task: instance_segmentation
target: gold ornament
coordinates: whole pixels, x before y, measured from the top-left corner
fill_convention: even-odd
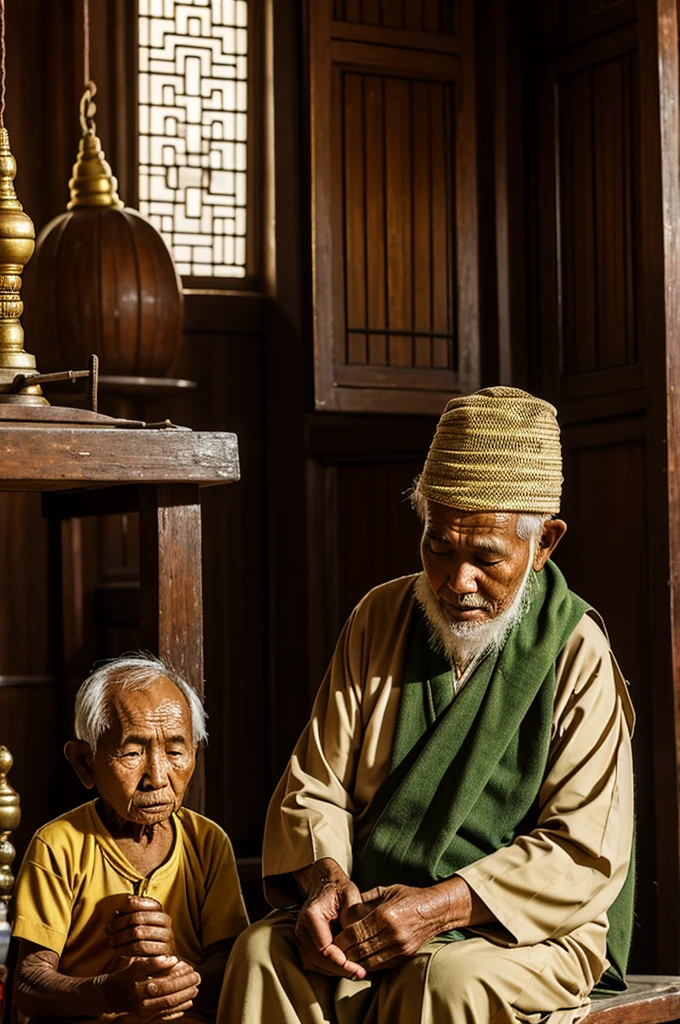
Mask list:
[[[124,205],[117,193],[118,184],[110,166],[106,160],[95,126],[96,107],[93,100],[97,90],[94,82],[89,82],[80,102],[80,121],[83,134],[81,138],[76,162],[73,167],[73,176],[69,182],[71,199],[67,206],[68,210],[83,207],[105,207],[122,209]]]
[[[11,753],[6,747],[0,745],[0,926],[8,920],[8,907],[12,896],[14,884],[14,877],[12,873],[12,866],[15,856],[15,851],[9,840],[9,836],[19,825],[21,816],[20,807],[20,798],[9,783],[6,777],[12,766],[13,760]]]
[[[48,405],[39,386],[27,383],[19,393],[11,393],[11,385],[17,375],[37,373],[35,357],[24,350],[24,333],[20,318],[24,308],[21,298],[22,271],[32,256],[35,245],[35,231],[33,223],[23,208],[15,193],[14,184],[17,168],[15,159],[11,151],[7,129],[0,129],[0,403],[9,403],[31,405]]]

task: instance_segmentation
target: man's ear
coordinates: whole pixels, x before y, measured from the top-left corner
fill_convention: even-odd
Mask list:
[[[93,755],[90,746],[86,742],[78,740],[69,740],[64,747],[64,753],[67,759],[75,771],[83,785],[88,789],[92,789],[95,784],[93,770]]]
[[[537,572],[542,570],[543,568],[567,530],[567,523],[557,518],[546,521],[538,548],[534,557],[533,567]]]

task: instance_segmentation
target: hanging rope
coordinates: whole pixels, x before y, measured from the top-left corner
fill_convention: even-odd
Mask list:
[[[90,30],[89,7],[89,0],[83,0],[83,78],[86,88],[90,81]],[[3,4],[5,0],[0,0]]]
[[[6,51],[5,28],[5,0],[0,0],[0,128],[4,128],[5,99],[6,91]]]
[[[83,63],[84,93],[80,102],[80,121],[83,133],[94,134],[96,129],[94,121],[96,114],[96,106],[92,100],[97,91],[96,85],[90,78],[90,23],[89,0],[83,0],[82,6],[83,16]],[[0,0],[1,4],[5,0]]]

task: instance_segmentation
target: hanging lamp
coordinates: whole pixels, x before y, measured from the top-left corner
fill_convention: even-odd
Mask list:
[[[168,375],[180,347],[183,323],[183,296],[181,283],[167,245],[159,233],[139,212],[124,206],[117,193],[117,184],[96,132],[95,84],[89,80],[89,19],[88,0],[83,0],[85,90],[80,103],[81,141],[69,186],[71,195],[65,212],[49,223],[39,234],[30,280],[31,304],[31,326],[40,340],[41,351],[58,353],[58,361],[65,366],[82,365],[89,352],[98,354],[102,374],[129,377],[159,378]]]

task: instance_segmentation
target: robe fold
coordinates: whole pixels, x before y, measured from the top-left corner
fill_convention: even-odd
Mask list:
[[[574,955],[580,965],[574,986],[582,986],[584,975],[596,984],[607,967],[607,914],[628,877],[633,833],[633,792],[630,735],[634,718],[627,689],[603,631],[588,614],[582,614],[555,653],[551,710],[545,701],[542,714],[544,770],[525,831],[505,835],[502,844],[473,842],[480,854],[457,870],[495,916],[497,924],[484,927],[484,936],[500,947],[519,948],[547,942]],[[263,855],[266,892],[273,906],[290,906],[300,898],[290,874],[322,857],[333,857],[351,877],[355,870],[356,843],[371,815],[371,807],[391,771],[415,607],[412,576],[392,581],[369,593],[350,616],[312,710],[311,717],[269,806]],[[458,701],[474,699],[471,679],[454,700],[450,712],[453,717]]]
[[[390,772],[372,800],[355,834],[353,878],[362,891],[396,883],[425,887],[449,878],[462,868],[506,846],[534,828],[538,815],[538,799],[549,756],[555,689],[555,665],[566,643],[590,606],[569,590],[559,569],[550,561],[543,572],[532,577],[531,604],[519,624],[515,626],[502,648],[482,660],[455,699],[452,668],[447,657],[431,646],[426,618],[418,606],[414,607]],[[600,984],[604,994],[623,991],[632,931],[634,870],[632,863],[624,887],[607,913],[609,923],[607,953],[610,966]],[[438,941],[463,941],[476,932],[465,928],[438,935]]]

